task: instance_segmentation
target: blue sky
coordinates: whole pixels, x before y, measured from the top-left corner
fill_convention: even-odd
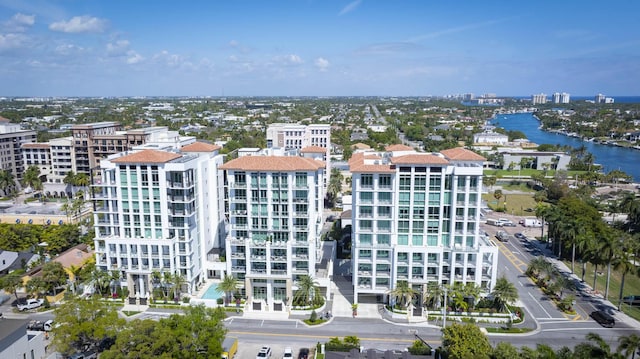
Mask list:
[[[574,95],[640,95],[640,28],[637,17],[640,12],[640,1],[502,1],[354,0],[169,1],[93,0],[0,0],[0,96],[347,96],[351,95],[416,96],[468,93],[495,93],[500,96],[539,93],[568,92]]]

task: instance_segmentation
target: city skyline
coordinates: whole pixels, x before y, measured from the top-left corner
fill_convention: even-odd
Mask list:
[[[342,1],[283,1],[271,3],[255,1],[213,2],[196,1],[180,7],[173,2],[160,1],[149,4],[120,1],[90,2],[0,0],[0,80],[4,84],[1,96],[418,96],[489,92],[504,96],[524,96],[536,93],[566,92],[580,96],[604,93],[611,96],[638,95],[640,39],[634,16],[640,9],[640,4],[629,1],[615,1],[604,7],[592,2],[575,4],[546,1],[509,4],[495,2],[452,4],[407,1],[400,3],[385,3],[368,0]]]

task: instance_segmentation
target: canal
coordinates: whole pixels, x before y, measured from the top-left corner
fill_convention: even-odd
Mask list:
[[[582,139],[544,131],[539,129],[540,123],[531,113],[518,113],[520,114],[497,115],[490,122],[491,124],[509,131],[520,131],[526,135],[528,140],[537,144],[543,144],[566,145],[576,148],[584,145],[587,150],[594,156],[594,162],[603,166],[604,173],[613,170],[621,170],[633,177],[634,182],[640,182],[640,150],[600,144],[581,140]]]

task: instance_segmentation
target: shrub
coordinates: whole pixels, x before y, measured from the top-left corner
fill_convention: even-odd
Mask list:
[[[310,319],[309,317],[310,322],[315,322],[317,319],[317,312],[314,310],[313,310],[310,315]]]
[[[431,347],[430,347],[426,345],[420,340],[415,340],[412,345],[412,346],[408,348],[409,353],[413,355],[430,355],[431,353]]]
[[[224,299],[222,298],[218,298],[216,301],[217,304],[220,305],[224,304]]]

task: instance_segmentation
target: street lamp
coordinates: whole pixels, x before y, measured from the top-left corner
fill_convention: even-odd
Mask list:
[[[443,317],[443,329],[446,328],[446,318],[448,302],[447,301],[448,288],[446,287],[444,287],[444,298]]]

